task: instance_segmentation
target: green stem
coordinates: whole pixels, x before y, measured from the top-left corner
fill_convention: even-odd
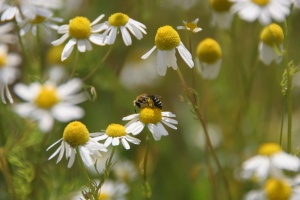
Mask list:
[[[73,64],[72,69],[70,74],[69,79],[73,78],[75,76],[76,68],[78,61],[79,55],[79,51],[80,50],[76,49],[75,56],[73,62]]]
[[[287,103],[288,121],[288,131],[287,148],[287,152],[290,153],[291,153],[292,147],[291,141],[292,139],[292,76],[290,71],[292,70],[290,68],[288,64],[287,68],[288,76],[288,80],[287,97]]]
[[[150,199],[152,194],[150,185],[148,181],[147,174],[147,164],[149,151],[150,143],[151,138],[149,136],[149,132],[146,137],[146,147],[145,154],[143,162],[143,175],[144,187],[144,191],[145,199],[148,200]]]
[[[76,150],[76,155],[79,161],[81,169],[82,169],[84,175],[88,182],[89,187],[91,187],[92,189],[93,185],[92,182],[85,167],[82,159],[80,155],[79,149],[77,147]]]

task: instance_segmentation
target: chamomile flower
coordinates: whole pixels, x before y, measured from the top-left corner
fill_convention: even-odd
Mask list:
[[[282,170],[292,171],[296,172],[300,170],[300,159],[295,156],[290,155],[284,152],[278,144],[274,143],[266,143],[261,145],[258,151],[258,155],[250,158],[243,163],[241,177],[247,179],[254,177],[260,180],[264,180],[270,176],[275,177],[282,178],[283,174]]]
[[[86,95],[80,91],[82,87],[82,82],[79,78],[74,78],[65,83],[58,86],[51,80],[43,84],[36,82],[31,83],[29,86],[20,83],[15,85],[14,90],[17,95],[21,98],[27,102],[21,103],[15,105],[14,109],[16,113],[23,117],[31,119],[38,122],[38,126],[43,132],[47,132],[51,130],[55,119],[61,122],[67,122],[71,120],[82,118],[84,114],[84,110],[81,108],[75,105],[84,101],[87,99]]]
[[[152,49],[142,56],[142,59],[145,59],[149,57],[152,52],[156,49],[158,50],[157,55],[157,71],[159,75],[164,76],[165,76],[167,68],[167,67],[171,67],[175,70],[177,70],[177,63],[175,53],[175,49],[177,49],[179,53],[182,58],[191,69],[194,65],[191,54],[185,47],[181,41],[179,35],[176,30],[174,30],[171,26],[167,25],[166,26],[160,27],[157,31],[155,38],[155,45]]]
[[[114,165],[113,172],[117,179],[122,181],[128,183],[134,180],[138,175],[138,170],[134,163],[135,162],[133,162],[129,160],[123,160],[119,162],[118,162]]]
[[[283,49],[284,34],[282,28],[278,25],[274,23],[273,23],[268,26],[264,27],[264,28],[261,32],[260,36],[259,51],[260,56],[259,54],[260,59],[264,64],[269,65],[274,61],[277,63],[281,62],[283,57],[281,53]]]
[[[229,0],[234,3],[233,4],[230,10],[234,13],[238,13],[239,17],[244,20],[250,22],[252,22],[258,19],[261,24],[263,25],[267,25],[271,23],[273,19],[274,20],[278,22],[283,22],[290,13],[290,11],[291,1],[287,0]]]
[[[17,36],[14,34],[8,32],[12,32],[10,31],[14,30],[14,24],[11,22],[3,24],[0,25],[0,43],[6,43],[10,44],[11,43],[15,43],[17,40]]]
[[[17,67],[21,62],[21,56],[15,53],[9,53],[8,50],[8,46],[4,45],[0,45],[0,94],[2,102],[5,104],[7,103],[6,100],[7,99],[9,103],[13,103],[13,99],[7,86],[11,84],[15,81],[19,74],[19,71]]]
[[[212,9],[212,20],[211,22],[212,26],[216,26],[222,29],[227,29],[230,27],[232,20],[233,15],[230,11],[230,10],[232,3],[230,0],[210,0],[210,5]]]
[[[102,27],[105,31],[103,32],[103,36],[105,39],[107,35],[107,44],[112,45],[115,41],[116,37],[119,31],[120,31],[124,42],[126,46],[128,46],[132,44],[132,40],[130,35],[129,32],[130,32],[139,40],[143,38],[143,34],[146,34],[146,30],[145,32],[146,27],[145,25],[131,18],[130,19],[128,15],[121,13],[114,13],[109,17],[108,21],[105,22]]]
[[[85,17],[81,16],[78,16],[70,20],[68,25],[63,25],[58,27],[58,33],[63,35],[62,37],[52,42],[52,45],[56,46],[61,44],[64,42],[69,38],[71,38],[68,42],[64,48],[62,52],[61,59],[62,61],[66,59],[70,55],[73,50],[74,47],[77,43],[77,48],[79,52],[83,52],[92,50],[92,47],[91,42],[98,45],[105,45],[106,43],[106,39],[101,36],[102,35],[96,33],[101,32],[101,25],[97,23],[105,16],[102,14],[96,19],[91,23],[89,19]]]
[[[64,154],[69,161],[67,167],[70,168],[74,164],[75,158],[76,153],[79,153],[85,165],[90,166],[95,164],[95,157],[101,157],[100,151],[106,152],[107,151],[106,147],[102,144],[98,142],[100,137],[90,137],[89,131],[84,124],[78,121],[73,121],[66,126],[63,133],[63,137],[59,140],[47,148],[46,152],[61,141],[61,143],[58,149],[50,156],[48,160],[49,160],[58,155],[57,163],[60,162]]]
[[[158,108],[152,108],[146,107],[142,109],[141,108],[140,113],[136,114],[133,114],[123,118],[124,121],[131,120],[125,125],[126,127],[126,131],[131,133],[135,135],[139,134],[144,128],[146,124],[148,128],[156,141],[161,139],[161,136],[167,136],[168,132],[162,124],[166,125],[171,128],[176,130],[177,128],[175,125],[179,123],[171,117],[176,117],[176,115],[170,112],[162,112],[162,110]]]
[[[194,21],[190,22],[183,21],[184,25],[185,26],[177,26],[177,28],[178,30],[183,29],[185,29],[194,33],[200,32],[203,29],[199,27],[198,28],[197,24],[199,20],[199,18],[196,18]]]
[[[210,38],[206,38],[198,44],[197,48],[197,52],[196,63],[197,69],[203,78],[208,79],[212,79],[216,78],[219,73],[221,67],[222,57],[222,53],[221,48],[217,41],[214,41],[216,40]]]
[[[105,140],[105,141],[104,145],[107,147],[110,145],[114,146],[118,146],[120,143],[120,139],[124,148],[128,150],[130,147],[128,142],[135,144],[140,144],[141,141],[140,140],[129,135],[124,126],[119,124],[110,124],[105,131],[106,132],[100,132],[101,135],[99,137],[100,140]],[[98,134],[100,133],[96,133],[94,134]]]

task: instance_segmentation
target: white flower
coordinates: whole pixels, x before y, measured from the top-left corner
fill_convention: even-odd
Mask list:
[[[140,110],[140,113],[137,114],[133,114],[123,118],[123,120],[130,120],[125,126],[127,126],[126,131],[135,135],[139,134],[143,129],[146,125],[152,134],[155,140],[160,140],[162,135],[163,136],[167,136],[168,134],[167,130],[164,128],[163,124],[164,124],[171,128],[176,130],[177,128],[175,125],[179,123],[175,120],[170,117],[176,117],[176,115],[170,112],[162,112],[161,109],[155,108],[149,108],[147,107]]]
[[[91,42],[98,45],[105,45],[106,43],[106,39],[101,36],[103,35],[96,34],[102,30],[101,25],[102,24],[97,24],[104,16],[105,15],[101,15],[91,23],[86,17],[84,17],[78,16],[70,20],[68,25],[63,25],[58,28],[58,33],[63,35],[62,37],[52,42],[53,45],[56,46],[61,44],[66,41],[70,36],[71,38],[68,42],[64,48],[62,53],[61,58],[62,61],[66,59],[71,53],[73,51],[74,45],[78,44],[77,45],[79,52],[83,52],[92,50],[92,46],[90,42]]]
[[[44,132],[50,131],[54,123],[54,119],[55,119],[61,122],[67,122],[71,120],[82,118],[84,114],[84,110],[81,108],[75,105],[84,101],[87,99],[86,95],[83,93],[79,93],[82,87],[82,82],[79,78],[74,78],[63,84],[58,86],[51,80],[43,84],[36,82],[32,83],[28,86],[21,84],[16,84],[14,88],[16,94],[21,98],[28,102],[24,103],[16,104],[14,108],[15,112],[19,114],[20,116],[32,119],[37,122],[40,129]]]
[[[12,22],[8,22],[10,23],[7,23],[0,25],[0,43],[15,43],[17,40],[17,36],[11,33],[8,33],[13,30],[14,30],[14,24]]]
[[[103,34],[104,39],[105,38],[107,37],[107,44],[112,45],[115,41],[116,37],[119,31],[120,31],[124,42],[126,46],[128,46],[132,44],[132,40],[129,31],[139,40],[143,38],[143,34],[146,34],[146,30],[145,32],[146,27],[145,25],[135,20],[131,19],[128,15],[121,13],[113,13],[109,18],[102,26],[102,29],[105,30]]]
[[[177,70],[177,63],[175,53],[175,49],[177,49],[179,53],[182,58],[191,69],[194,65],[194,61],[193,63],[192,57],[189,51],[188,51],[180,40],[179,34],[172,27],[167,25],[167,26],[160,27],[157,31],[155,38],[155,46],[149,51],[144,55],[143,54],[142,59],[144,59],[148,58],[153,51],[157,48],[158,49],[157,56],[157,71],[159,75],[164,76],[165,76],[167,68],[167,67],[171,67],[175,70]]]
[[[140,144],[141,141],[140,140],[129,135],[128,134],[125,127],[119,124],[110,124],[107,128],[105,132],[93,133],[97,135],[101,134],[99,137],[100,140],[105,140],[105,141],[104,145],[107,147],[112,144],[114,146],[118,146],[120,143],[120,139],[124,148],[128,150],[130,147],[128,142],[130,142],[134,144]]]
[[[19,70],[17,67],[21,62],[21,58],[18,54],[14,53],[8,53],[8,47],[5,45],[0,45],[0,93],[1,99],[4,104],[6,104],[6,99],[10,102],[8,103],[13,103],[13,101],[12,97],[8,88],[8,85],[12,84],[18,76],[19,74]]]
[[[183,21],[184,25],[185,26],[177,26],[178,31],[179,30],[181,29],[185,29],[194,33],[200,32],[202,29],[203,28],[197,27],[197,24],[199,20],[199,18],[196,18],[194,21],[190,22]]]
[[[229,28],[231,24],[233,15],[230,11],[231,5],[233,4],[229,1],[231,0],[211,0],[210,3],[210,5],[212,9],[212,18],[211,22],[212,26],[216,26],[222,29],[229,29]]]
[[[257,18],[262,25],[267,25],[271,23],[272,19],[278,22],[283,22],[288,15],[290,14],[290,10],[291,2],[290,0],[231,0],[234,4],[232,5],[231,10],[234,13],[238,13],[238,14],[242,19],[253,23]]]
[[[124,160],[117,162],[114,166],[113,171],[115,175],[117,178],[118,179],[125,182],[129,182],[134,180],[137,176],[138,175],[138,171],[134,163],[135,162],[133,162],[129,160]]]
[[[279,178],[283,178],[283,174],[282,170],[292,171],[297,172],[300,168],[300,159],[295,156],[290,155],[284,152],[278,144],[272,143],[265,143],[260,147],[258,151],[258,155],[250,158],[243,163],[242,167],[241,178],[248,179],[253,177],[259,180],[264,180],[270,176]]]
[[[63,134],[63,138],[59,140],[47,148],[46,152],[58,143],[61,142],[61,144],[57,150],[50,156],[48,160],[49,160],[58,155],[57,164],[61,160],[64,155],[69,161],[67,167],[69,168],[74,164],[76,152],[79,153],[85,165],[90,166],[95,164],[95,157],[101,157],[100,151],[106,152],[107,151],[106,147],[102,144],[98,142],[100,137],[91,138],[89,132],[85,125],[78,121],[75,121],[68,124],[65,128]]]

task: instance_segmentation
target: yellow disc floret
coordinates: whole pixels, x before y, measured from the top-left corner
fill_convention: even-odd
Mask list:
[[[180,43],[180,39],[179,35],[175,29],[168,25],[165,26],[161,27],[157,30],[157,32],[155,38],[155,43],[156,47],[160,50],[169,50],[173,49],[179,45]]]
[[[52,107],[52,106],[56,104],[60,101],[57,95],[57,92],[55,87],[49,86],[42,86],[35,100],[35,104],[39,107],[44,109],[48,109]]]
[[[58,45],[60,46],[51,46],[47,52],[46,56],[46,60],[48,64],[52,64],[51,65],[64,63],[64,61],[61,61],[61,56],[64,46],[62,45]]]
[[[270,0],[252,0],[252,2],[260,6],[264,6],[268,4]]]
[[[185,23],[185,25],[186,29],[192,31],[197,28],[197,24],[196,24],[193,22],[187,22],[189,23]]]
[[[90,137],[89,136],[89,132],[85,125],[82,123],[78,121],[76,121],[69,123],[65,128],[63,134],[63,140],[69,144],[70,146],[75,147],[80,146],[78,145],[83,145],[87,143]]]
[[[109,18],[108,21],[110,25],[118,27],[120,26],[124,26],[128,21],[129,19],[128,15],[121,13],[114,13],[116,14],[112,14]]]
[[[218,12],[227,12],[229,11],[232,4],[233,3],[228,0],[210,0],[210,4],[213,9]]]
[[[266,156],[271,156],[277,153],[282,151],[282,149],[278,144],[274,143],[266,143],[262,145],[261,145],[258,150],[258,154]]]
[[[98,197],[98,200],[111,200],[111,195],[110,195],[106,193],[101,191],[101,192]]]
[[[273,23],[266,27],[261,31],[260,38],[264,43],[270,46],[277,45],[281,44],[283,42],[284,38],[284,34],[282,28],[278,25],[274,23]]]
[[[161,109],[155,108],[150,108],[146,107],[146,108],[141,109],[140,114],[140,118],[139,116],[140,121],[146,124],[153,123],[151,124],[155,124],[161,121],[162,117]]]
[[[31,22],[33,24],[38,24],[44,22],[46,18],[42,16],[37,15]]]
[[[91,24],[89,20],[85,17],[78,16],[78,17],[73,18],[69,23],[69,35],[75,38],[80,39],[84,39],[89,37],[91,33]]]
[[[0,52],[0,68],[5,67],[7,63],[7,54],[3,53]]]
[[[214,40],[210,38],[206,38],[206,39],[199,43],[197,47],[197,55],[200,60],[206,63],[214,63],[222,57],[222,53],[221,48],[218,43]]]
[[[264,188],[266,192],[267,199],[270,200],[286,200],[290,199],[290,198],[292,191],[291,187],[289,186],[287,182],[284,181],[271,178],[272,179],[268,179],[265,183]]]
[[[125,136],[126,134],[126,129],[123,125],[117,124],[111,124],[107,127],[106,131],[105,131],[108,136],[113,137],[118,137]]]

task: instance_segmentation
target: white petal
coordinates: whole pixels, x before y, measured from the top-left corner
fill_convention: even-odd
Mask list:
[[[141,57],[143,59],[147,59],[156,48],[156,46],[153,47],[145,54]]]
[[[178,51],[182,58],[191,69],[194,65],[194,63],[192,59],[192,55],[190,53],[184,46],[182,43],[182,42],[179,43],[181,44],[177,47]]]
[[[72,39],[74,38],[70,39],[69,41],[64,48],[62,52],[61,59],[63,61],[68,58],[71,53],[73,50],[74,46],[76,43],[76,39]]]
[[[83,117],[84,115],[84,110],[81,108],[77,106],[70,105],[62,103],[59,103],[52,108],[51,113],[53,117],[59,121],[63,122],[67,122],[75,119],[79,119]]]
[[[119,139],[119,137],[114,137],[112,140],[112,145],[114,146],[118,146],[120,142]]]
[[[102,18],[106,15],[102,14],[94,20],[91,24],[91,26],[93,26],[98,23],[101,19],[104,19]]]
[[[129,33],[125,27],[123,26],[120,27],[122,37],[124,42],[126,46],[128,46],[132,44],[132,41]]]
[[[124,137],[123,139],[122,137],[121,142],[124,148],[128,150],[129,148],[130,150],[130,146]]]
[[[66,41],[69,36],[69,34],[67,33],[63,35],[63,36],[56,40],[51,42],[52,45],[57,46],[61,44]]]
[[[111,27],[111,30],[108,36],[108,41],[106,42],[110,45],[114,43],[116,38],[117,32],[117,28],[115,27]]]

